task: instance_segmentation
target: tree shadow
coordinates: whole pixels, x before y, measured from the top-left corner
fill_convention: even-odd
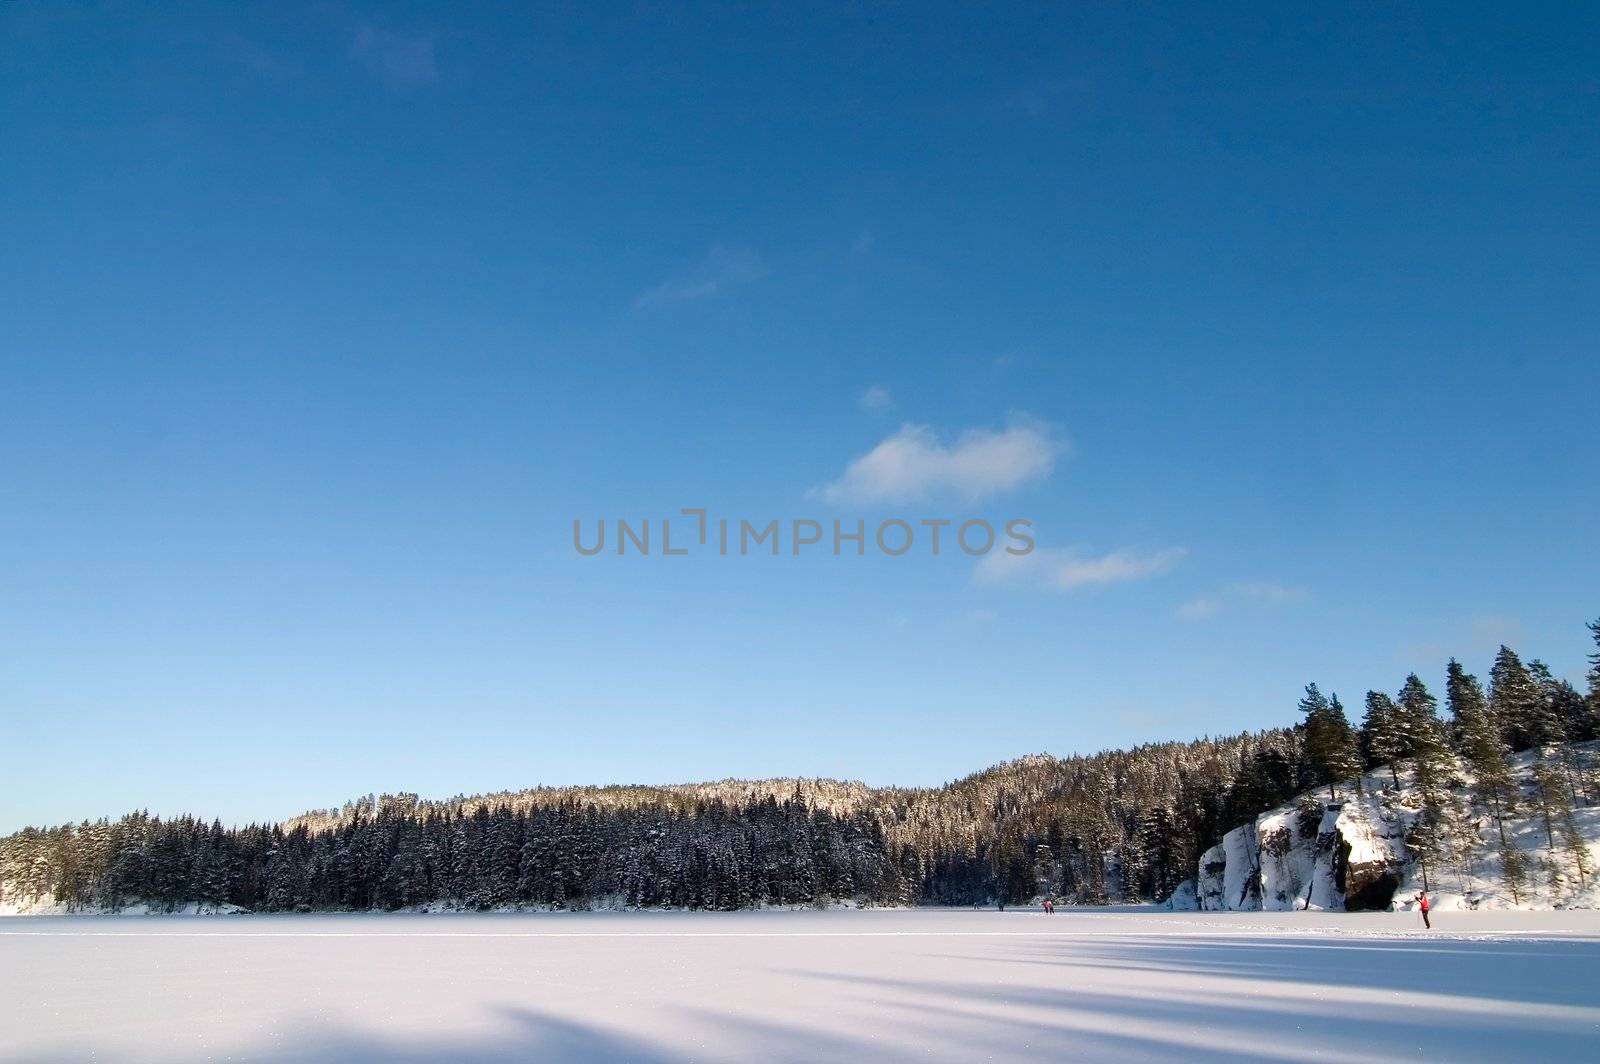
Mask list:
[[[1600,1005],[1600,940],[1585,937],[1563,940],[1485,941],[1430,940],[1423,938],[1346,941],[1308,941],[1303,937],[1240,936],[1193,940],[1161,939],[1025,941],[1010,947],[1020,958],[1040,963],[1158,972],[1176,971],[1226,978],[1283,980],[1321,985],[1463,996],[1496,1002],[1589,1007]]]
[[[1600,1020],[1600,940],[1475,942],[1417,939],[1320,941],[1259,934],[1178,939],[1123,937],[992,940],[969,954],[945,945],[898,956],[904,968],[850,971],[866,955],[778,968],[767,958],[747,970],[771,996],[661,997],[618,986],[613,1020],[512,1004],[484,1009],[480,1024],[402,1036],[309,1014],[294,1017],[280,1036],[203,1051],[145,1052],[150,1058],[419,1064],[432,1060],[479,1064],[512,1061],[666,1064],[705,1059],[778,1062],[1024,1059],[1238,1061],[1414,1057],[1456,1060],[1501,1059],[1592,1060]],[[86,1030],[67,1051],[19,1056],[0,1049],[0,1060],[61,1061],[115,1058]]]
[[[476,1037],[464,1034],[430,1037],[390,1038],[371,1032],[303,1017],[294,1036],[228,1051],[224,1059],[247,1062],[309,1062],[347,1064],[503,1064],[508,1061],[551,1062],[592,1062],[602,1064],[680,1064],[690,1058],[659,1045],[592,1025],[570,1021],[525,1007],[506,1007],[493,1010],[494,1033]],[[16,1057],[0,1053],[0,1058],[40,1064],[54,1064],[107,1058],[103,1051],[88,1047],[51,1054]],[[183,1058],[174,1053],[164,1059],[175,1061]],[[203,1059],[217,1059],[209,1052]]]
[[[855,986],[904,1026],[928,1031],[942,1027],[941,1039],[993,1054],[1018,1048],[1019,1031],[1053,1045],[1075,1044],[1074,1056],[1182,1057],[1186,1060],[1293,1059],[1384,1056],[1402,1050],[1435,1059],[1497,1059],[1592,1060],[1600,1021],[1600,942],[1555,942],[1551,950],[1423,943],[1401,945],[1210,939],[1200,942],[1034,940],[1011,947],[1012,956],[946,957],[981,964],[1042,966],[1072,973],[1055,986],[1037,982],[896,978],[793,969],[787,974]]]

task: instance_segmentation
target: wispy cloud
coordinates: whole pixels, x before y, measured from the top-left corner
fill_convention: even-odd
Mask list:
[[[1469,619],[1468,626],[1470,636],[1476,647],[1498,650],[1499,646],[1517,643],[1524,635],[1519,619],[1505,615],[1475,614]]]
[[[1067,548],[1039,548],[1027,555],[1015,556],[999,551],[986,555],[974,570],[973,582],[988,586],[1032,586],[1067,592],[1089,587],[1143,580],[1167,573],[1187,555],[1186,548],[1143,549],[1129,547],[1098,555]]]
[[[1236,597],[1266,604],[1280,604],[1301,601],[1306,598],[1308,593],[1305,588],[1268,581],[1243,581],[1229,585],[1228,590],[1230,594]]]
[[[1172,713],[1142,710],[1122,710],[1116,713],[1116,718],[1123,726],[1146,729],[1165,728],[1177,722],[1178,716]]]
[[[1044,92],[1036,88],[1031,88],[1017,92],[1007,99],[1008,106],[1031,117],[1038,117],[1043,115],[1049,107]]]
[[[1189,621],[1207,620],[1242,605],[1274,607],[1304,601],[1309,593],[1305,588],[1271,581],[1240,581],[1229,584],[1214,594],[1193,599],[1179,605],[1174,612],[1177,619]]]
[[[1006,98],[1005,102],[1008,107],[1032,118],[1039,118],[1054,109],[1065,86],[1054,79],[1042,79],[1033,82],[1021,88]]]
[[[305,69],[298,61],[278,54],[251,40],[235,34],[227,36],[222,43],[222,51],[227,58],[261,76],[274,80],[289,80],[301,77],[305,74]]]
[[[851,242],[851,251],[853,255],[860,257],[870,255],[876,247],[876,240],[870,233],[862,232]]]
[[[635,309],[648,309],[677,302],[697,300],[716,296],[761,278],[767,272],[765,262],[757,253],[745,247],[729,246],[718,243],[695,265],[640,294],[634,302]]]
[[[874,385],[865,389],[858,398],[859,405],[865,410],[872,412],[882,411],[893,405],[893,397],[887,388],[880,385]]]
[[[1044,423],[1018,416],[1003,430],[972,429],[964,432],[952,443],[945,445],[929,427],[908,423],[865,454],[851,461],[838,480],[814,490],[811,495],[832,503],[908,502],[939,494],[951,494],[971,501],[991,497],[1049,476],[1059,455],[1065,452],[1067,446]]]
[[[1223,604],[1216,598],[1201,597],[1187,601],[1179,606],[1176,611],[1176,615],[1182,620],[1202,620],[1210,618],[1218,614],[1223,609]]]
[[[1486,668],[1501,645],[1515,646],[1524,641],[1525,632],[1520,621],[1512,616],[1479,612],[1472,615],[1464,622],[1458,622],[1442,633],[1436,628],[1430,631],[1430,638],[1401,641],[1393,650],[1395,660],[1411,667],[1430,662],[1435,663],[1453,655],[1468,664],[1469,671]],[[1567,678],[1582,683],[1583,669],[1581,665],[1577,665]]]
[[[351,57],[382,83],[394,89],[410,89],[437,82],[439,78],[432,35],[405,36],[368,23],[358,28],[350,50]]]

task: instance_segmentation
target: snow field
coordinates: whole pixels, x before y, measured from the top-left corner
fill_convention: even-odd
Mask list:
[[[384,916],[38,917],[0,920],[0,1060],[484,1061],[1153,1060],[1593,1059],[1600,1036],[1600,915],[1593,911],[1446,913],[1424,934],[1411,913],[1169,913],[1131,909],[1015,912],[931,911]]]

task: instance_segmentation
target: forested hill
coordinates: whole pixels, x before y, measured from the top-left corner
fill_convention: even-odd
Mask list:
[[[1018,902],[1045,892],[1078,903],[1164,899],[1226,832],[1301,793],[1379,765],[1399,763],[1441,780],[1469,772],[1477,778],[1514,753],[1596,738],[1600,717],[1600,654],[1585,694],[1504,646],[1491,667],[1487,692],[1454,661],[1446,674],[1447,716],[1419,677],[1408,676],[1396,696],[1368,691],[1361,723],[1353,726],[1338,698],[1308,686],[1294,727],[1066,758],[1035,755],[1007,762],[938,788],[873,788],[850,781],[789,779],[652,786],[546,788],[427,802],[408,794],[371,797],[276,824],[229,828],[188,816],[162,820],[143,813],[48,829],[28,828],[0,840],[0,912],[224,904],[253,910],[394,909],[437,905],[489,908],[517,906],[734,908],[850,900],[865,904],[967,903],[1003,898]],[[1549,814],[1600,799],[1600,780],[1574,780]],[[1419,844],[1438,845],[1444,820],[1426,815],[1415,821]]]
[[[821,778],[788,778],[745,780],[727,779],[709,782],[659,785],[618,785],[559,787],[540,787],[451,798],[447,800],[423,800],[412,794],[363,796],[336,809],[313,810],[282,822],[285,831],[303,826],[318,831],[339,826],[395,803],[412,815],[424,817],[436,813],[470,815],[480,808],[507,808],[518,812],[569,801],[597,808],[624,810],[649,806],[688,812],[698,803],[717,800],[736,806],[771,797],[782,801],[800,795],[810,807],[847,815],[872,805],[881,795],[902,790],[898,788],[872,788],[862,782]]]
[[[371,796],[276,824],[230,829],[185,816],[165,821],[142,814],[47,830],[28,829],[5,840],[0,857],[0,903],[111,908],[134,901],[164,906],[197,901],[263,909],[403,908],[442,902],[472,907],[621,905],[725,908],[849,899],[871,904],[959,903],[1035,893],[1042,873],[1068,897],[1089,901],[1161,896],[1186,874],[1213,835],[1293,791],[1303,753],[1299,730],[1280,730],[1062,759],[1037,754],[995,766],[940,788],[871,788],[860,783],[822,779],[734,780],[685,785],[545,788],[426,802],[411,794]]]

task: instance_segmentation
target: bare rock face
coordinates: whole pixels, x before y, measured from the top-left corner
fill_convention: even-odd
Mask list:
[[[1337,822],[1333,850],[1333,871],[1337,887],[1344,897],[1344,908],[1351,911],[1388,909],[1405,876],[1405,819],[1392,809],[1383,795],[1369,793],[1345,803]]]
[[[1197,892],[1196,881],[1191,879],[1180,882],[1163,906],[1169,910],[1184,912],[1201,910],[1201,904]]]
[[[1403,869],[1400,861],[1392,857],[1370,856],[1365,860],[1352,860],[1352,842],[1341,833],[1337,846],[1334,872],[1338,889],[1343,893],[1345,910],[1352,911],[1384,910],[1389,908],[1396,892],[1401,885]]]
[[[1331,802],[1305,795],[1231,831],[1200,858],[1195,885],[1196,903],[1205,911],[1318,909],[1381,910],[1389,907],[1404,878],[1403,822],[1385,811],[1381,799],[1369,794]]]
[[[1208,849],[1201,857],[1196,884],[1197,903],[1200,909],[1206,911],[1226,911],[1228,907],[1225,896],[1226,855],[1223,845],[1219,844]]]
[[[1262,908],[1260,845],[1254,822],[1248,822],[1227,833],[1221,843],[1208,850],[1201,858],[1197,880],[1197,894],[1201,909],[1208,911],[1254,911]]]
[[[1427,887],[1435,909],[1590,907],[1600,904],[1600,888],[1592,877],[1549,875],[1512,890],[1499,874],[1501,841],[1491,824],[1491,810],[1477,804],[1461,780],[1448,781],[1456,800],[1472,813],[1458,842],[1466,848],[1458,859],[1434,870],[1432,885],[1406,845],[1423,810],[1423,798],[1410,772],[1380,767],[1358,780],[1303,794],[1231,830],[1200,857],[1195,882],[1198,905],[1208,911],[1312,909],[1363,911],[1408,907],[1413,893]],[[1536,815],[1509,819],[1508,841],[1530,862],[1546,860],[1544,830]],[[1519,788],[1533,786],[1537,751],[1526,751],[1513,757],[1512,769]],[[1600,816],[1575,825],[1592,855],[1600,854]],[[1577,762],[1600,766],[1600,740],[1570,745],[1570,754]]]

